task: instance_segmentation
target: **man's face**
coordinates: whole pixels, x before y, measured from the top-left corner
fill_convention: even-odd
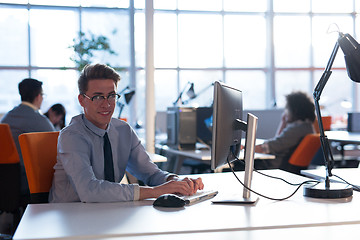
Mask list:
[[[43,95],[43,90],[40,91],[42,92],[38,94],[35,98],[32,103],[34,105],[39,109],[40,109],[44,98],[43,96],[44,94]]]
[[[110,79],[106,79],[104,80],[90,80],[88,83],[88,89],[85,96],[80,94],[78,98],[80,104],[84,110],[85,117],[96,126],[102,129],[106,129],[109,122],[110,122],[112,115],[114,111],[116,102],[108,100],[107,97],[111,94],[116,93],[116,87],[114,81]],[[93,101],[90,99],[88,99],[98,95],[102,95],[106,98],[99,102]],[[90,98],[85,97],[87,96]]]

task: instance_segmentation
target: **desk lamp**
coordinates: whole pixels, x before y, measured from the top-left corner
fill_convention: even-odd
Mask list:
[[[188,88],[187,94],[190,99],[192,99],[196,97],[196,95],[194,91],[194,83],[188,82],[184,88],[180,93],[176,100],[173,103],[174,107],[175,106],[178,104],[179,100],[181,104],[184,104],[184,101],[182,101],[182,96],[187,88]],[[190,86],[188,89],[189,84]]]
[[[135,93],[135,90],[132,90],[124,94],[126,104],[129,104],[129,102],[130,102],[132,98]],[[118,118],[120,118],[122,112],[125,105],[125,104],[124,104],[119,101],[118,100],[117,104],[119,107],[119,113]],[[127,90],[128,90],[131,88],[128,86],[126,87],[117,94],[120,94],[121,96],[121,94]]]
[[[196,94],[193,87],[194,85],[193,83],[187,92],[188,97],[189,95],[189,99],[188,99],[184,101],[183,100],[183,104],[187,104],[188,103],[192,100],[193,100],[199,96],[211,87],[214,86],[214,83],[211,83],[211,84],[207,86],[201,90]]]
[[[324,183],[304,187],[304,196],[308,197],[329,199],[334,198],[343,198],[352,196],[354,190],[350,186],[340,183],[330,183],[330,177],[332,177],[332,169],[334,165],[334,160],[331,151],[327,136],[325,135],[323,125],[321,118],[320,106],[319,105],[320,96],[332,72],[331,69],[339,47],[341,48],[344,54],[347,72],[350,79],[356,82],[360,82],[360,44],[350,35],[339,32],[339,37],[335,45],[325,70],[314,90],[313,96],[314,98],[316,114],[317,115],[320,134],[320,139],[325,161],[326,173],[326,177]]]

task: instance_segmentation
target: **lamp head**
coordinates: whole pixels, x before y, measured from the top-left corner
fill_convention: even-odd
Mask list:
[[[189,98],[192,99],[196,98],[196,95],[194,89],[194,83],[191,83],[190,87],[187,92],[188,93],[186,93]]]
[[[360,46],[358,42],[349,34],[344,34],[340,32],[339,34],[338,43],[344,54],[346,65],[347,72],[350,79],[356,82],[360,82]]]
[[[125,101],[128,105],[129,103],[130,102],[132,98],[135,93],[135,90],[133,90],[129,92],[125,94],[124,93],[125,99]]]

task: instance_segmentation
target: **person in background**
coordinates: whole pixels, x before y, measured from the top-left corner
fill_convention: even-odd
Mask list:
[[[52,123],[53,124],[55,129],[58,131],[65,127],[65,122],[66,112],[65,108],[62,104],[58,103],[53,105],[49,108],[49,109],[44,115],[49,118],[49,119]]]
[[[38,132],[55,131],[54,127],[47,117],[42,114],[39,110],[43,101],[43,95],[42,82],[35,79],[30,78],[26,78],[18,84],[19,93],[21,97],[21,103],[6,114],[4,116],[1,121],[1,122],[9,125],[20,157],[21,173],[21,190],[22,194],[29,195],[29,190],[24,164],[22,158],[18,137],[20,134],[32,132]]]
[[[204,187],[201,179],[180,178],[174,174],[169,173],[160,169],[152,162],[136,134],[129,124],[112,116],[119,96],[116,91],[120,77],[114,69],[104,64],[86,65],[81,74],[78,81],[79,94],[78,100],[83,109],[83,114],[73,117],[69,125],[59,132],[57,162],[54,167],[55,171],[52,185],[49,195],[49,202],[107,202],[134,201],[149,198],[155,198],[167,193],[179,193],[183,195],[191,195]],[[124,184],[120,183],[126,170],[146,185],[141,187],[137,184]]]
[[[274,154],[276,157],[274,161],[269,161],[268,168],[280,168],[285,170],[289,168],[289,164],[288,161],[294,151],[304,137],[308,134],[315,133],[313,123],[316,117],[314,112],[315,108],[313,101],[306,93],[298,91],[299,92],[294,92],[286,96],[286,106],[284,111],[277,131],[275,137],[265,141],[264,143],[256,146],[254,151],[261,153]]]

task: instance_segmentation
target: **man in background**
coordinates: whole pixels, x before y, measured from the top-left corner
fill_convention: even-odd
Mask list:
[[[21,103],[10,111],[2,118],[1,123],[5,123],[9,125],[20,157],[21,173],[21,194],[29,194],[29,190],[24,164],[22,158],[18,137],[20,134],[32,132],[38,132],[55,131],[54,127],[47,117],[40,113],[40,109],[43,99],[43,95],[42,82],[32,78],[28,78],[21,81],[18,86],[20,97],[21,95]]]

